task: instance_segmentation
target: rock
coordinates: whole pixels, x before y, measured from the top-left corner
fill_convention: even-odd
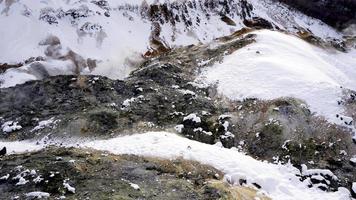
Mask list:
[[[3,147],[0,151],[0,156],[2,156],[6,155],[7,151],[6,147]]]
[[[244,25],[250,28],[261,29],[273,29],[274,27],[270,22],[262,18],[258,17],[254,17],[251,19],[246,19],[243,21]]]
[[[355,167],[356,167],[356,156],[354,155],[350,160],[350,164]]]
[[[236,23],[229,17],[225,15],[223,15],[222,17],[221,15],[221,20],[227,24],[228,25],[232,26],[236,26]]]
[[[220,195],[219,196],[219,192],[223,194],[224,194],[225,199],[229,199],[248,200],[256,199],[265,200],[269,200],[271,199],[267,197],[262,194],[256,193],[256,190],[250,187],[236,186],[232,187],[227,185],[228,184],[220,181],[217,181],[213,180],[215,181],[210,181],[206,187],[205,188],[205,192],[214,193],[215,193],[214,197],[217,197],[213,199],[218,199]]]

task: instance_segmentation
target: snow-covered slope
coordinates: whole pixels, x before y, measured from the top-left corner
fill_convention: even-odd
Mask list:
[[[183,138],[172,133],[158,132],[151,133],[140,134],[116,138],[109,140],[104,140],[85,142],[81,142],[81,144],[64,144],[64,146],[70,146],[86,148],[90,148],[107,151],[116,154],[130,154],[142,156],[157,157],[170,159],[179,158],[196,161],[213,166],[225,173],[225,179],[232,184],[239,185],[240,179],[247,181],[247,184],[251,186],[256,183],[262,187],[260,192],[263,192],[274,200],[346,200],[350,199],[350,192],[345,188],[341,188],[336,192],[324,192],[315,188],[308,188],[309,178],[302,183],[296,175],[300,174],[299,170],[290,165],[279,165],[258,161],[234,149],[228,149],[220,147],[216,145],[209,145]],[[32,151],[45,147],[29,142],[22,142],[6,143],[0,142],[0,146],[6,145],[10,151],[19,153],[28,150]],[[333,175],[329,170],[319,170],[318,173]],[[21,143],[27,146],[27,149],[19,147]],[[306,168],[303,173],[309,172]]]
[[[257,36],[257,42],[237,51],[231,55],[226,57],[222,63],[209,68],[201,75],[203,79],[209,83],[213,83],[218,82],[218,91],[232,99],[254,98],[269,99],[273,99],[281,97],[294,97],[304,100],[310,107],[311,111],[315,112],[320,115],[324,116],[332,122],[343,123],[336,115],[343,115],[343,107],[337,103],[342,97],[344,88],[356,90],[356,70],[355,66],[356,60],[356,51],[352,51],[348,53],[342,53],[316,47],[294,36],[274,31],[262,30],[254,32]]]
[[[127,76],[133,65],[132,61],[137,59],[148,50],[155,47],[153,39],[168,47],[191,44],[201,42],[208,42],[217,37],[227,35],[245,26],[243,21],[255,17],[262,17],[272,23],[274,27],[294,33],[300,30],[309,30],[315,35],[325,39],[329,37],[340,39],[342,35],[320,21],[306,16],[296,11],[289,10],[286,6],[268,0],[228,1],[209,0],[165,1],[139,1],[115,0],[101,1],[55,0],[43,1],[21,0],[17,1],[0,1],[0,47],[0,64],[5,63],[11,64],[20,63],[26,63],[24,67],[10,70],[7,75],[0,75],[0,80],[5,83],[0,87],[9,87],[27,80],[38,79],[48,75],[68,74],[80,72],[103,75],[113,78],[122,78]],[[33,66],[31,58],[36,58],[40,61]]]

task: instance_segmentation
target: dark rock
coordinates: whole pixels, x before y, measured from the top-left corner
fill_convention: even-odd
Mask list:
[[[254,17],[251,19],[246,19],[243,21],[244,25],[250,28],[261,29],[273,29],[274,27],[270,22],[262,18],[258,17]]]
[[[351,188],[350,192],[351,190],[351,196],[354,198],[356,198],[356,191],[355,190]],[[355,182],[355,184],[356,184],[356,183]]]
[[[0,156],[2,156],[6,155],[7,151],[6,147],[3,147],[0,151]]]
[[[262,188],[259,184],[255,183],[252,184],[257,188],[260,189]]]
[[[89,119],[89,124],[90,130],[91,128],[93,132],[104,133],[110,133],[110,130],[112,130],[118,127],[118,123],[117,120],[118,116],[115,113],[102,111],[101,112],[90,114]]]
[[[224,14],[221,18],[221,20],[227,24],[228,25],[232,26],[236,26],[236,24],[232,19],[225,15]]]

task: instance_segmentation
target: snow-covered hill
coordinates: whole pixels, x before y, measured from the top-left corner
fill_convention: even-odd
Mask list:
[[[1,87],[8,87],[29,80],[38,79],[50,75],[81,73],[87,74],[89,73],[103,75],[113,78],[122,78],[126,77],[140,56],[151,50],[189,44],[209,42],[215,38],[228,35],[246,26],[246,21],[258,17],[268,20],[274,28],[294,33],[303,30],[308,30],[315,35],[324,39],[331,38],[341,39],[342,35],[319,20],[308,17],[297,11],[291,10],[286,6],[267,0],[246,0],[229,1],[207,0],[163,1],[126,1],[104,0],[96,1],[60,0],[56,1],[52,0],[36,2],[31,0],[21,0],[19,1],[0,1],[0,25],[1,45],[0,64],[23,66],[19,69],[11,69],[4,75],[0,75],[0,79],[3,83]],[[21,76],[14,75],[21,72]]]
[[[243,48],[226,57],[223,62],[205,70],[200,76],[209,83],[217,83],[219,91],[231,99],[240,100],[247,98],[272,99],[283,97],[294,97],[304,100],[313,112],[326,117],[329,121],[342,124],[349,124],[352,119],[345,116],[340,121],[340,116],[345,115],[345,108],[338,102],[342,102],[346,91],[349,89],[356,91],[356,51],[353,50],[347,53],[343,53],[333,50],[316,47],[297,37],[274,31],[264,30],[254,32],[257,36],[256,43]]]

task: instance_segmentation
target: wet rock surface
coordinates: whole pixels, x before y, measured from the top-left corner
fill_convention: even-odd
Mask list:
[[[341,126],[333,125],[311,113],[301,100],[287,98],[265,101],[254,99],[246,99],[242,101],[232,101],[220,96],[213,85],[204,85],[195,81],[195,75],[205,67],[221,61],[223,57],[254,41],[254,34],[248,34],[242,38],[242,33],[249,33],[247,28],[230,36],[218,39],[213,44],[182,47],[162,53],[158,57],[147,58],[126,80],[113,80],[98,76],[59,76],[47,78],[42,81],[33,81],[14,87],[0,90],[0,124],[3,132],[0,137],[6,140],[43,139],[47,142],[76,138],[110,138],[118,135],[159,130],[175,131],[188,138],[210,144],[220,143],[227,148],[235,148],[261,160],[285,163],[289,161],[302,171],[301,181],[310,180],[310,185],[324,190],[333,191],[342,186],[349,188],[356,181],[355,170],[349,160],[356,152],[356,147],[352,142],[350,130]],[[318,168],[330,170],[313,173],[306,169]],[[354,110],[353,101],[349,101],[350,113]],[[330,176],[329,171],[337,177]],[[319,179],[314,179],[317,174]]]

